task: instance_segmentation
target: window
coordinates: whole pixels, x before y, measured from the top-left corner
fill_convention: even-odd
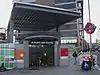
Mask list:
[[[77,0],[56,0],[56,3],[60,3],[67,2],[73,2]]]
[[[57,7],[62,8],[69,9],[76,8],[76,3],[71,3],[73,4],[66,4],[57,6]]]
[[[78,3],[78,7],[81,7],[81,3]]]

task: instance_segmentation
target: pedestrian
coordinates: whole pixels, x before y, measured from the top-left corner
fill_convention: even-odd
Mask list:
[[[95,68],[93,69],[100,70],[100,51],[99,53],[97,48],[97,51],[95,48],[94,55],[94,60],[93,64],[94,63],[93,67]]]
[[[74,51],[74,53],[72,55],[74,59],[74,64],[77,64],[77,59],[78,55],[76,51]]]

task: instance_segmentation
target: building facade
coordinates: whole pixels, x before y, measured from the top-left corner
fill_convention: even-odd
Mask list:
[[[80,36],[82,36],[83,38],[84,34],[84,33],[82,29],[83,23],[83,0],[56,0],[56,2],[55,6],[58,7],[71,10],[74,11],[79,11],[80,12],[80,16],[82,16],[78,19],[68,23],[60,27],[60,32],[62,33],[62,37],[61,40],[62,38],[62,43],[67,43],[65,42],[69,43],[67,42],[72,43],[76,42],[76,38],[79,43],[80,41]]]
[[[32,39],[28,38],[25,39],[26,40],[18,39],[21,40],[24,45],[23,45],[24,47],[19,48],[17,47],[15,48],[16,49],[14,58],[15,57],[15,60],[24,60],[24,62],[23,61],[24,65],[23,64],[24,68],[29,68],[29,65],[33,62],[33,59],[32,59],[32,62],[29,61],[31,60],[30,58],[29,55],[34,55],[29,53],[32,53],[31,50],[33,51],[38,51],[38,49],[35,49],[33,50],[33,45],[36,48],[38,47],[38,48],[41,48],[41,47],[44,48],[43,50],[48,51],[46,53],[50,53],[49,51],[52,51],[53,53],[52,52],[50,56],[53,56],[53,66],[65,66],[66,65],[67,66],[68,65],[68,60],[65,60],[65,59],[68,59],[68,55],[69,53],[68,53],[69,46],[66,44],[65,43],[74,43],[75,44],[75,42],[79,41],[80,33],[81,33],[81,29],[80,29],[82,25],[82,18],[81,18],[81,21],[79,21],[79,19],[75,20],[71,22],[69,22],[69,20],[75,18],[75,16],[72,17],[72,16],[69,16],[72,15],[72,13],[71,14],[69,14],[66,16],[66,15],[62,16],[62,14],[61,15],[55,15],[55,13],[53,14],[53,16],[57,17],[56,19],[52,19],[53,20],[52,24],[54,21],[57,21],[58,23],[56,24],[56,29],[53,29],[51,30],[51,29],[48,29],[48,30],[53,31],[53,30],[55,31],[56,30],[56,33],[55,34],[58,34],[58,35],[54,35],[54,33],[53,32],[50,33],[51,36],[57,36],[58,37],[57,40],[56,39],[52,39],[50,40],[51,39],[46,37],[45,40],[42,39],[42,41],[46,43],[46,41],[53,41],[52,50],[51,50],[51,45],[50,44],[47,44],[49,46],[50,50],[48,50],[47,48],[45,49],[45,47],[48,47],[42,44],[42,42],[41,42],[41,37],[39,37],[39,40],[40,42],[39,43],[40,43],[40,45],[38,44],[39,46],[37,46],[37,44],[34,44],[34,40],[33,40],[33,37],[32,37]],[[30,3],[29,5],[27,4],[25,5],[32,6],[30,5],[31,3],[42,4],[42,5],[48,5],[48,6],[59,7],[59,8],[64,8],[68,10],[68,9],[72,11],[80,11],[78,7],[78,2],[80,6],[82,5],[82,1],[79,2],[79,1],[76,0],[13,0],[14,3],[16,1],[16,2],[26,2],[26,3]],[[34,34],[41,35],[37,33],[34,33],[35,29],[34,30],[31,28],[28,29],[28,27],[25,27],[26,28],[21,30],[21,29],[16,29],[16,26],[21,25],[23,26],[23,15],[24,15],[24,18],[26,18],[29,19],[30,18],[25,16],[25,13],[28,17],[29,13],[31,14],[34,13],[35,11],[30,11],[27,9],[27,11],[24,11],[25,9],[24,7],[23,10],[22,9],[20,9],[17,12],[15,12],[15,14],[18,14],[18,12],[20,13],[20,12],[22,12],[22,14],[19,15],[16,15],[15,20],[16,20],[16,17],[19,17],[20,15],[21,19],[17,19],[18,21],[22,21],[21,23],[22,23],[22,24],[20,24],[20,22],[17,22],[17,24],[14,23],[14,21],[12,19],[10,19],[10,22],[8,26],[8,35],[10,32],[11,36],[8,36],[8,39],[10,38],[10,40],[7,41],[9,41],[12,42],[13,38],[12,36],[13,36],[13,30],[17,30],[18,31],[18,35],[17,36],[22,36],[21,32],[22,33],[23,30],[23,33],[26,35],[26,34],[29,34],[31,31],[32,35],[28,35],[28,37],[30,36],[35,36],[33,35],[33,32]],[[33,18],[31,18],[32,19],[32,23],[31,24],[29,20],[27,21],[27,23],[25,23],[26,22],[26,20],[24,19],[24,24],[25,24],[25,26],[26,26],[26,24],[28,25],[31,25],[33,26],[38,24],[33,24],[34,21],[33,21]],[[37,52],[34,52],[35,58],[40,57],[40,55],[41,53],[39,52],[38,53],[40,53],[38,56]],[[58,36],[60,34],[58,33],[59,31],[61,32],[61,43],[64,43],[64,44],[60,44],[60,36]],[[44,21],[44,22],[50,22],[50,24],[49,24],[51,26],[51,21],[50,20],[51,20],[51,17],[50,14],[48,14],[50,16],[49,21]],[[58,24],[63,24],[63,22],[65,23],[65,21],[70,23],[67,23],[61,26],[61,27],[58,26]],[[43,16],[41,16],[41,21],[39,25],[41,25],[41,22],[43,22],[42,18],[43,19],[44,13],[42,14]],[[45,34],[50,34],[48,32],[46,33],[45,31],[47,31],[47,30],[44,30],[43,35],[45,35]],[[41,27],[38,28],[36,31],[36,32],[39,31],[40,33]],[[17,25],[15,26],[15,29],[13,28],[13,24]],[[17,5],[16,4],[18,4],[16,3],[15,5],[16,5],[16,8],[19,8],[19,7],[17,7]],[[18,27],[18,28],[24,28],[24,27]],[[82,16],[82,13],[80,14],[80,16]],[[45,19],[44,20],[46,20],[48,18],[46,15],[47,18]],[[27,41],[28,39],[30,39],[30,41]],[[64,22],[63,19],[66,19]],[[38,14],[35,16],[40,15]],[[57,13],[59,10],[57,10]],[[40,10],[39,13],[41,13]],[[35,17],[31,15],[30,16]],[[59,21],[58,21],[58,18],[59,18]],[[37,23],[40,21],[37,21]],[[27,36],[24,36],[24,37],[27,37]],[[64,55],[61,55],[61,54],[64,54]],[[63,58],[63,57],[66,57],[66,58]],[[22,6],[23,6],[24,4],[22,3],[23,5]],[[55,11],[56,9],[54,9]],[[69,11],[67,13],[69,13]],[[14,12],[12,14],[14,14]],[[77,17],[78,18],[79,15]],[[40,19],[40,17],[38,17]],[[43,23],[43,25],[45,24]],[[47,29],[47,27],[45,29]],[[27,28],[28,30],[26,30]],[[52,35],[51,33],[53,33]],[[42,36],[44,38],[44,36]],[[37,41],[37,39],[35,41]],[[31,47],[29,47],[31,45]],[[34,8],[35,6],[33,7]],[[13,19],[13,16],[12,16]],[[32,27],[35,28],[35,27]],[[38,42],[35,42],[38,43]],[[31,47],[32,47],[32,50]],[[19,3],[19,4],[21,4]],[[23,13],[23,12],[25,12]],[[28,13],[28,12],[30,12]],[[22,15],[22,14],[24,14]],[[62,19],[62,18],[64,18]],[[61,21],[59,22],[59,21]],[[44,28],[44,26],[43,27]],[[38,38],[36,37],[36,38]],[[39,49],[41,51],[41,50]],[[60,53],[60,52],[62,52]],[[31,57],[33,57],[31,56]],[[35,5],[35,4],[34,4]],[[24,6],[25,7],[25,6]],[[32,8],[32,7],[31,7]],[[50,8],[49,8],[50,9]],[[81,9],[82,10],[82,9]],[[47,10],[46,10],[47,11]],[[81,11],[82,12],[82,11]],[[65,12],[64,12],[65,13]],[[73,12],[74,13],[74,12]],[[57,17],[58,16],[58,17]],[[61,17],[61,18],[60,18]],[[81,22],[81,23],[80,23]],[[47,24],[46,24],[47,25]],[[48,26],[49,27],[49,26]],[[54,27],[53,27],[54,28]],[[58,31],[58,32],[57,31]],[[21,45],[20,45],[21,46]],[[71,47],[72,47],[72,46]],[[17,48],[18,48],[18,49]],[[19,50],[19,51],[18,50]],[[43,52],[43,51],[42,52]],[[45,52],[44,52],[45,53]],[[42,53],[43,54],[43,53]],[[16,54],[17,54],[17,55]],[[49,54],[48,55],[49,55]],[[41,55],[42,56],[42,55]],[[24,56],[24,57],[23,56]],[[35,59],[34,59],[35,60]]]

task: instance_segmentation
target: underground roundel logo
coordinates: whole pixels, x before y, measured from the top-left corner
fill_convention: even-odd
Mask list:
[[[88,22],[85,27],[84,30],[85,30],[87,34],[91,34],[94,33],[94,32],[96,28],[96,26],[90,22]]]

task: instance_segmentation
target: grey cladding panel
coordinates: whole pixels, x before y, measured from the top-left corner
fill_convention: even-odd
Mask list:
[[[56,3],[60,3],[67,2],[72,2],[77,0],[56,0]]]
[[[70,31],[68,32],[62,32],[61,35],[63,37],[76,37],[77,35],[77,31]]]
[[[72,20],[71,22],[77,22],[77,20]],[[70,23],[70,22],[69,22]]]
[[[39,4],[47,5],[51,5],[51,6],[55,4],[55,0],[36,0],[36,3]]]
[[[16,50],[20,49],[24,49],[24,44],[15,44],[15,46]]]
[[[60,30],[68,30],[77,29],[77,25],[75,24],[67,24],[69,25],[64,25],[60,27]]]
[[[57,6],[55,6],[60,8],[69,9],[76,8],[76,3],[71,3],[73,4],[66,4]]]

